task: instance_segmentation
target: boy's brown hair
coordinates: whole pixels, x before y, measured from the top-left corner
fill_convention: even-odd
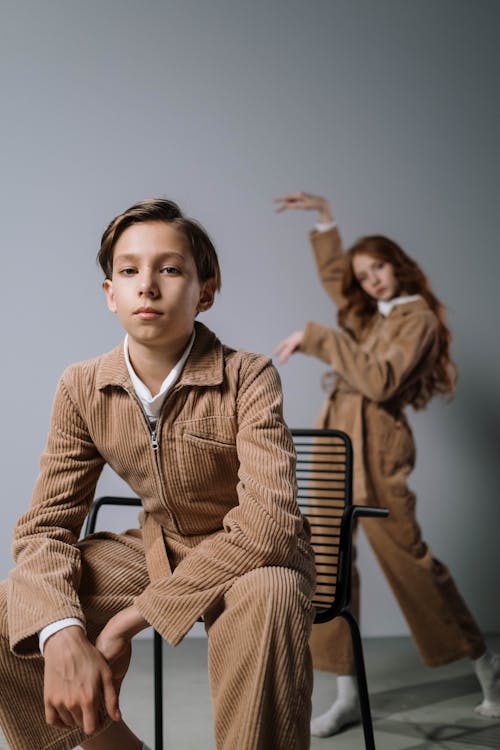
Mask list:
[[[117,216],[109,223],[102,236],[100,249],[97,255],[97,260],[103,270],[106,279],[111,279],[112,273],[114,248],[121,234],[131,225],[145,222],[160,221],[174,225],[181,233],[188,243],[195,262],[199,279],[201,282],[214,278],[217,291],[221,286],[221,274],[216,250],[210,238],[204,228],[193,219],[185,217],[176,202],[161,198],[154,198],[138,202]]]

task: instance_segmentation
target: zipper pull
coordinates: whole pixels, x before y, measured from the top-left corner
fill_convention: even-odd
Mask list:
[[[152,447],[155,452],[157,452],[159,448],[159,444],[157,436],[157,432],[155,428],[151,433],[151,441]]]

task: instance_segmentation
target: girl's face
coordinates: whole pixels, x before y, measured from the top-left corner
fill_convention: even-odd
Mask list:
[[[373,299],[387,301],[396,296],[399,292],[399,285],[395,275],[394,268],[391,263],[364,253],[360,253],[355,255],[352,261],[352,267],[355,276],[363,290]]]

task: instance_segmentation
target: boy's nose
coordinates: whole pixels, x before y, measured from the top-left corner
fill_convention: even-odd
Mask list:
[[[152,278],[143,278],[139,287],[139,292],[140,296],[147,296],[152,298],[156,297],[158,293],[158,289],[156,284]]]
[[[157,289],[153,286],[147,286],[149,287],[144,287],[139,290],[140,297],[141,296],[145,296],[153,298],[157,298],[156,297],[158,293]]]

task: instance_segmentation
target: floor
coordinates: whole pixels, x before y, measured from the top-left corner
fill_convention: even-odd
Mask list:
[[[411,640],[407,638],[365,639],[364,646],[377,750],[487,750],[500,748],[500,719],[488,720],[477,716],[472,710],[479,700],[478,686],[467,660],[434,670],[421,666]],[[165,646],[164,651],[165,675],[165,750],[215,750],[212,734],[212,718],[208,689],[206,643],[205,638],[188,638],[175,649]],[[152,643],[147,640],[135,641],[133,662],[122,692],[122,710],[129,724],[153,748],[152,671]],[[312,738],[311,750],[352,750],[364,747],[362,727],[353,727],[332,738]],[[313,700],[314,713],[320,712],[330,704],[335,694],[334,679],[323,673],[316,673]],[[500,651],[500,636],[488,640],[495,651]],[[0,737],[0,748],[7,748]]]

